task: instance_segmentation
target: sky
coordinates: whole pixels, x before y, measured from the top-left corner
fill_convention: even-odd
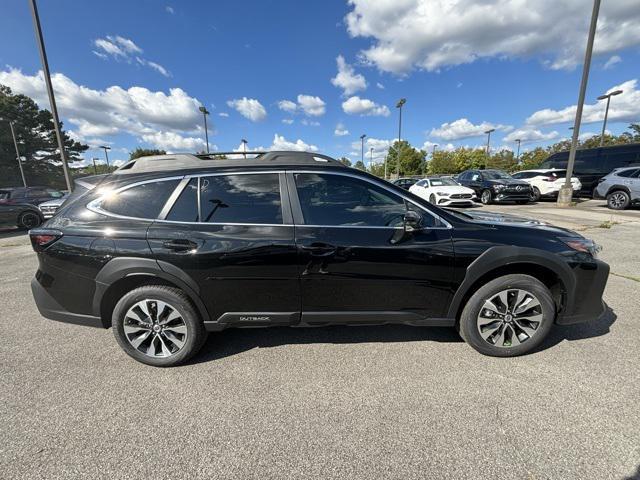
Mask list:
[[[522,151],[552,143],[569,136],[575,110],[592,4],[586,0],[356,0],[163,1],[153,0],[88,2],[77,0],[39,1],[39,11],[60,115],[69,134],[91,147],[85,154],[86,161],[105,156],[96,146],[111,145],[110,159],[122,162],[135,147],[161,148],[171,152],[193,152],[205,149],[201,104],[207,108],[211,150],[230,151],[241,148],[241,139],[247,139],[249,149],[288,149],[316,151],[336,157],[360,158],[360,135],[365,134],[366,161],[381,162],[390,142],[398,137],[398,99],[407,98],[402,113],[402,138],[425,150],[485,146],[487,129],[496,128],[491,138],[492,149],[516,149],[516,139],[522,139]],[[601,9],[581,131],[583,137],[601,132],[605,103],[596,101],[599,95],[619,88],[624,92],[612,99],[607,130],[618,135],[632,122],[640,121],[640,11],[637,0],[605,0]],[[0,22],[0,83],[34,98],[43,109],[48,107],[28,0],[4,0]]]

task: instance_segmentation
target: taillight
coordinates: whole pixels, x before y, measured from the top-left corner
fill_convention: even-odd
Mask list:
[[[32,246],[34,251],[38,252],[42,251],[54,243],[63,236],[62,232],[57,231],[45,230],[31,230],[29,234]]]

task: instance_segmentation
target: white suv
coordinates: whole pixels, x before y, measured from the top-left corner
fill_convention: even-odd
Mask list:
[[[543,197],[557,197],[559,191],[565,181],[566,174],[566,170],[558,169],[535,169],[531,170],[525,170],[513,173],[511,177],[525,181],[533,187],[532,200],[537,201]],[[578,191],[583,187],[578,178],[572,176],[571,182],[574,193]]]

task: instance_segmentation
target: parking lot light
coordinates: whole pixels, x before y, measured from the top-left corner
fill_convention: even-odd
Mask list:
[[[515,140],[517,143],[517,150],[516,161],[519,162],[519,156],[521,143],[521,139],[517,139]]]
[[[108,150],[112,149],[111,148],[112,147],[104,145],[98,147],[104,150],[107,167],[108,170],[110,167],[108,156]]]
[[[401,142],[402,112],[402,108],[406,103],[406,98],[402,98],[397,102],[396,106],[399,110],[399,119],[398,138],[397,161],[397,177],[400,178],[400,160]]]
[[[615,91],[602,95],[597,98],[598,100],[602,100],[606,99],[607,101],[605,110],[605,114],[603,123],[601,136],[600,141],[600,147],[604,146],[604,138],[607,121],[608,117],[608,114],[611,98],[624,92],[621,90],[615,90]]]
[[[364,140],[366,136],[366,134],[362,134],[360,137],[361,143],[361,161],[364,166]]]
[[[241,139],[241,143],[243,147],[243,152],[245,160],[246,158],[246,146],[248,143],[248,142],[245,138]]]
[[[487,142],[486,151],[488,157],[490,153],[490,141],[491,133],[495,131],[495,128],[492,128],[488,130],[483,133],[487,134]]]
[[[209,145],[208,134],[207,117],[210,113],[206,108],[205,106],[200,106],[198,111],[202,112],[204,120],[205,135],[206,145],[206,149],[207,155],[209,152]],[[245,157],[246,159],[246,154]]]

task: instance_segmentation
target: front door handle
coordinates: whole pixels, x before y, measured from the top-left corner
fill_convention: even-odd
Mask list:
[[[315,257],[325,257],[333,255],[337,250],[336,246],[324,243],[313,243],[309,245],[302,245],[302,250],[307,252],[311,255]]]
[[[174,240],[165,241],[162,246],[170,250],[177,251],[186,251],[195,249],[199,246],[197,243],[191,240],[185,239],[172,239]]]

